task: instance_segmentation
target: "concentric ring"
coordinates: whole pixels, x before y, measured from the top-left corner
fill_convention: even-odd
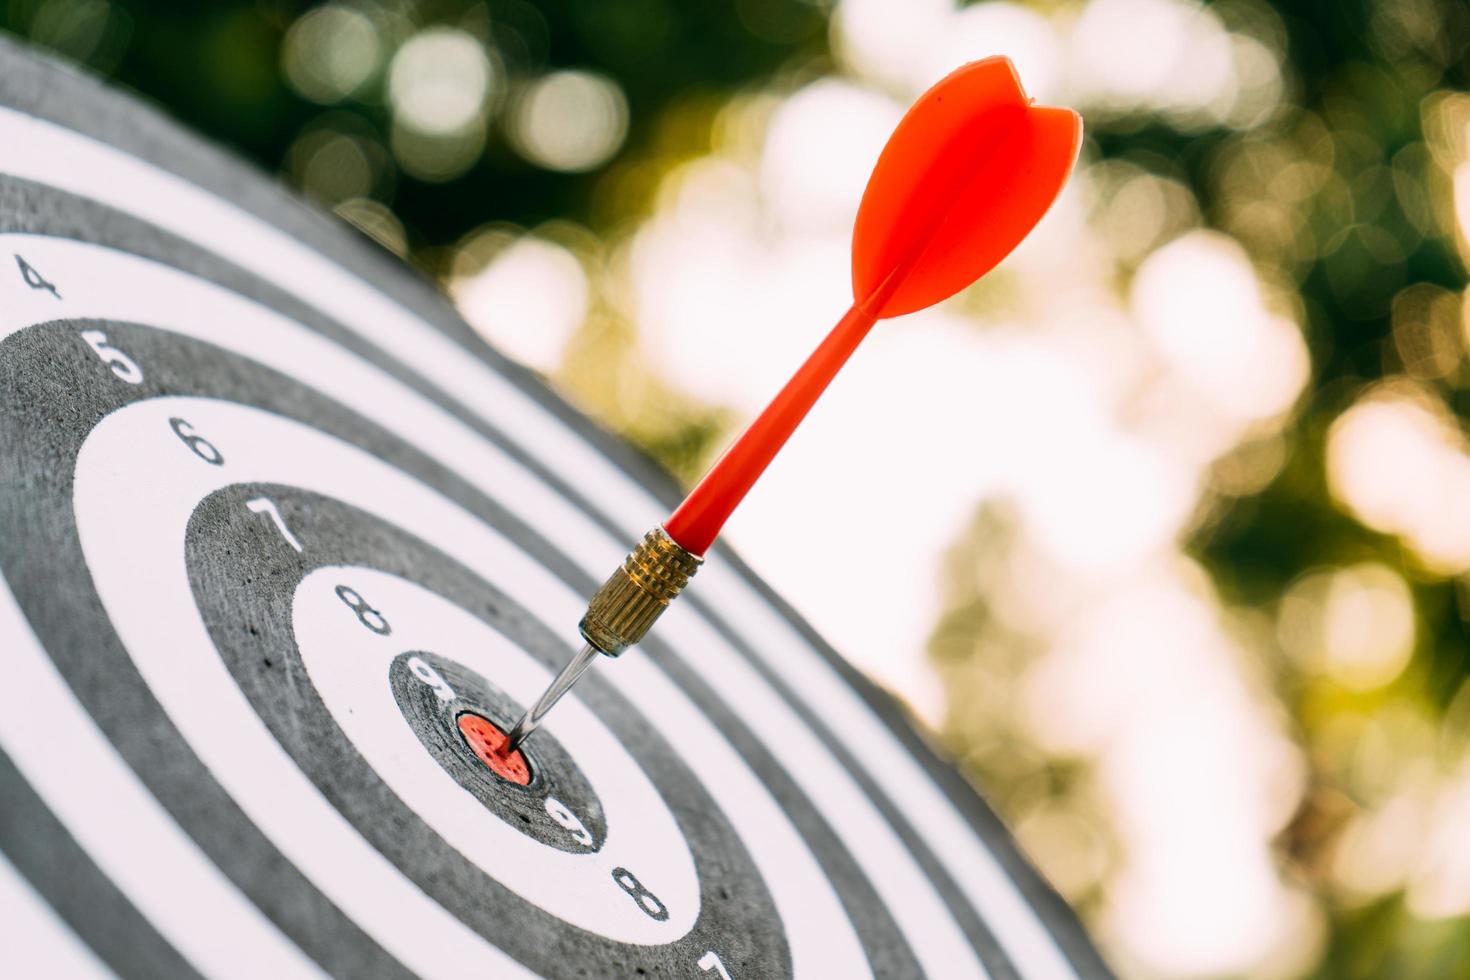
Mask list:
[[[71,791],[30,748],[28,688],[75,721],[49,748],[76,753],[172,862],[170,874],[197,900],[190,908],[232,923],[262,972],[386,975],[422,953],[335,904],[306,901],[315,889],[293,860],[268,848],[228,861],[217,841],[258,838],[258,828],[237,812],[170,842],[164,829],[189,785],[201,787],[194,804],[223,816],[232,805],[211,774],[183,756],[161,771],[138,762],[174,734],[144,685],[121,685],[121,703],[98,703],[104,666],[83,664],[83,653],[105,652],[102,665],[121,663],[95,603],[37,595],[59,565],[76,560],[63,520],[37,517],[26,496],[70,499],[66,449],[109,411],[89,399],[99,368],[117,389],[132,376],[93,347],[68,348],[56,334],[98,328],[139,364],[146,378],[113,405],[182,392],[229,398],[329,432],[374,425],[406,444],[369,452],[449,493],[551,575],[546,587],[577,599],[663,511],[631,461],[518,372],[478,346],[427,294],[218,158],[130,106],[0,48],[10,72],[0,83],[0,101],[58,118],[131,149],[135,157],[36,118],[0,108],[0,135],[13,148],[0,168],[33,183],[0,179],[0,219],[10,228],[107,241],[206,277],[202,279],[73,241],[6,235],[0,241],[64,287],[52,292],[0,283],[0,334],[66,316],[74,322],[0,344],[6,390],[34,391],[35,364],[45,357],[84,355],[60,381],[73,396],[68,412],[39,420],[26,434],[48,465],[0,478],[0,538],[33,544],[0,557],[9,592],[0,588],[0,636],[11,639],[18,692],[0,696],[0,748],[14,755],[18,776],[60,821],[36,846],[80,845],[85,858],[163,933],[162,942],[208,973],[237,973],[246,962],[187,933],[178,910],[93,827]],[[741,724],[682,752],[755,773],[764,796],[839,897],[838,914],[879,976],[1104,973],[1069,913],[1022,862],[986,810],[863,683],[848,672],[727,554],[719,552],[688,599],[613,688],[668,698],[681,707],[660,720],[670,726],[719,713],[768,719],[780,751]],[[793,965],[799,975],[831,975],[819,950],[804,952],[793,937]],[[258,381],[273,368],[316,390],[262,390]],[[168,331],[152,342],[117,319],[155,324]],[[554,602],[537,615],[554,631],[568,614]],[[112,115],[78,119],[75,106],[106,102]],[[18,845],[0,833],[0,848],[14,860]],[[295,473],[276,472],[276,485],[297,486]],[[792,911],[785,925],[795,938],[802,915]],[[265,883],[286,898],[260,901]]]

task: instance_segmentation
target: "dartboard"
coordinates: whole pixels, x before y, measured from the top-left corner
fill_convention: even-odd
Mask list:
[[[728,550],[715,549],[696,583],[638,650],[588,676],[528,743],[523,769],[487,757],[481,736],[513,721],[572,652],[585,599],[674,499],[666,480],[476,338],[432,289],[352,233],[130,99],[12,46],[0,46],[0,807],[0,973],[19,976],[424,977],[1063,977],[1106,973],[1068,909],[1037,877],[978,798],[911,730],[894,704],[855,674]]]

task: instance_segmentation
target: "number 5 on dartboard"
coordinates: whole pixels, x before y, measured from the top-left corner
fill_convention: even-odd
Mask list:
[[[110,366],[112,373],[126,383],[136,385],[145,380],[142,370],[127,354],[110,344],[106,334],[100,330],[87,330],[80,333],[81,338],[104,363]]]

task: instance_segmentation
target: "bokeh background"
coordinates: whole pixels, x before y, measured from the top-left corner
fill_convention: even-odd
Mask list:
[[[1089,134],[1071,187],[1025,245],[981,283],[935,310],[881,326],[731,526],[727,538],[848,656],[911,705],[1004,816],[1033,860],[1080,911],[1118,971],[1134,977],[1470,977],[1470,464],[1466,281],[1470,225],[1470,6],[1432,0],[988,0],[958,7],[949,0],[345,0],[331,3],[0,0],[0,27],[112,77],[257,162],[441,284],[471,323],[594,416],[691,481],[847,306],[846,239],[867,172],[904,106],[958,63],[998,52],[1012,56],[1031,95],[1082,110]]]

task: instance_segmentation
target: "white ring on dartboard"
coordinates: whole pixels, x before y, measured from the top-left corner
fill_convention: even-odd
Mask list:
[[[295,486],[250,483],[225,487],[200,502],[190,520],[185,546],[194,597],[222,659],[255,710],[303,771],[368,840],[435,900],[528,965],[553,972],[632,973],[639,951],[573,929],[526,904],[445,844],[382,781],[335,722],[306,676],[292,627],[292,600],[302,579],[323,567],[369,568],[408,580],[476,616],[550,668],[566,656],[566,637],[550,631],[478,574],[378,516]],[[596,679],[579,694],[635,756],[674,811],[697,863],[704,911],[694,929],[673,945],[649,948],[640,965],[687,965],[712,953],[743,976],[779,977],[791,974],[785,929],[749,853],[693,773],[681,763],[667,740],[651,729],[632,704]],[[471,795],[503,820],[549,846],[565,845],[566,825],[544,819],[543,796],[555,796],[583,817],[595,844],[607,833],[600,803],[552,733],[532,751],[539,773],[528,787],[513,786],[489,774],[433,704],[455,713],[466,708],[499,720],[518,717],[522,706],[478,673],[428,650],[396,656],[388,678],[420,742]],[[841,895],[855,923],[862,923],[865,949],[877,975],[908,978],[919,973],[889,917],[850,875],[851,868],[821,835],[809,803],[782,794],[790,815]],[[275,531],[252,517],[248,501],[268,497],[307,544],[302,554],[283,547]],[[308,403],[295,408],[335,435],[398,457],[367,428],[349,426]],[[352,590],[343,599],[361,611],[363,629],[393,631],[394,612]],[[614,869],[620,884],[656,918],[668,909],[626,869]],[[722,705],[690,693],[712,720],[726,728]],[[423,661],[419,676],[397,668],[413,657]],[[400,458],[400,468],[423,479],[419,464]],[[279,396],[284,379],[262,377]],[[478,508],[472,512],[498,527],[497,518]],[[143,343],[143,331],[134,327],[126,336]],[[547,958],[549,943],[561,952]],[[771,773],[768,760],[757,771]]]
[[[116,409],[93,429],[77,458],[74,499],[78,531],[99,596],[118,635],[176,726],[259,829],[326,894],[413,970],[441,974],[466,956],[461,924],[429,901],[363,840],[299,770],[257,716],[216,655],[177,657],[179,648],[207,651],[212,645],[194,602],[182,553],[156,548],[158,541],[181,540],[196,502],[233,482],[285,483],[335,498],[384,517],[497,584],[548,624],[574,621],[581,600],[558,580],[486,525],[417,481],[354,447],[309,427],[247,406],[198,398],[154,398]],[[661,673],[649,666],[638,679],[617,671],[618,685],[658,699],[665,730],[679,733],[676,746],[746,842],[779,910],[797,975],[869,976],[867,959],[828,881],[774,799],[706,717]],[[544,667],[538,681],[528,669],[521,686],[505,685],[524,704],[551,676]],[[214,466],[210,448],[190,444],[190,438],[204,438],[226,463]],[[180,434],[174,420],[185,419],[193,436]],[[628,900],[615,886],[613,898]]]
[[[405,649],[431,650],[466,664],[510,692],[526,692],[549,680],[545,667],[483,622],[414,583],[370,569],[326,566],[309,573],[296,588],[292,620],[299,650],[313,684],[335,721],[384,782],[439,835],[491,876],[564,921],[620,942],[664,944],[681,937],[697,919],[700,906],[694,863],[677,823],[646,775],[616,737],[578,699],[569,700],[566,713],[550,731],[570,751],[602,802],[608,827],[607,840],[596,854],[579,854],[548,848],[498,819],[487,820],[485,809],[431,758],[405,723],[387,682],[390,663]],[[618,889],[611,873],[618,867],[628,868],[669,911],[663,920],[652,918]],[[364,627],[337,594],[344,585],[392,620],[390,634]]]
[[[106,309],[236,351],[313,385],[394,431],[412,430],[416,445],[441,459],[552,537],[580,536],[575,557],[590,569],[612,566],[622,547],[462,423],[364,361],[273,312],[176,270],[97,246],[31,236],[14,236],[38,269],[65,268],[85,289],[64,289],[62,301],[38,289],[21,296],[17,318],[48,313],[91,315]],[[743,717],[761,718],[763,732],[786,753],[803,760],[803,785],[808,788],[894,915],[927,972],[940,976],[983,975],[983,970],[949,910],[875,806],[780,697],[698,615],[676,606],[660,626],[661,634],[673,648],[695,651],[700,669]],[[632,658],[613,675],[634,697],[655,697],[658,685],[674,689],[660,671]],[[546,618],[552,623],[575,622],[585,600],[556,583],[554,592],[564,600]],[[552,579],[536,564],[537,580]],[[280,482],[292,482],[290,473],[281,473]]]
[[[166,977],[176,980],[203,980],[199,973],[163,936],[92,859],[35,792],[6,753],[0,752],[0,798],[4,803],[0,834],[0,857],[25,878],[48,913],[69,925],[73,941],[82,945],[114,975],[145,978]],[[27,922],[23,911],[0,909],[0,949],[17,952],[21,964],[26,961],[25,946],[56,945],[59,941],[54,931]],[[71,977],[82,973],[61,965],[17,970],[21,977]],[[20,934],[13,937],[3,935],[12,926]],[[114,799],[109,799],[108,816],[114,816]],[[60,745],[57,756],[72,761]]]
[[[210,345],[131,323],[57,321],[26,330],[4,341],[3,440],[12,450],[0,458],[8,485],[30,487],[31,493],[0,496],[10,533],[0,541],[0,560],[47,648],[106,732],[156,795],[217,864],[321,964],[341,976],[390,975],[394,968],[370,937],[341,916],[232,803],[159,709],[95,601],[69,501],[75,458],[93,423],[131,402],[173,392],[257,403],[368,451],[449,496],[583,593],[595,584],[566,569],[566,562],[497,505],[406,443],[281,375]],[[238,684],[292,758],[381,853],[455,914],[477,916],[475,928],[524,961],[560,975],[561,964],[626,962],[626,954],[589,948],[547,960],[545,938],[566,938],[514,907],[519,903],[494,879],[464,880],[453,857],[435,853],[435,837],[381,785],[334,724],[310,686],[279,681],[304,677],[284,614],[297,581],[311,568],[335,562],[384,568],[426,584],[509,632],[551,670],[567,655],[565,631],[541,626],[478,575],[371,514],[284,485],[240,484],[212,495],[197,506],[187,539],[196,603]],[[761,960],[756,976],[784,975],[790,968],[782,924],[772,915],[770,929],[745,912],[759,896],[731,862],[750,855],[738,841],[709,836],[725,819],[660,736],[639,721],[631,704],[595,677],[583,691],[680,807],[682,825],[705,841],[700,851],[726,867],[704,887],[704,905],[733,903],[679,946],[659,948],[666,963],[685,963],[722,949],[737,968]],[[889,914],[797,782],[706,684],[664,655],[658,661],[768,784],[839,893],[875,970],[884,977],[918,976],[920,971]],[[97,328],[149,366],[149,381],[137,387],[97,380],[108,369],[78,336]],[[182,449],[207,467],[227,466],[224,453],[178,416],[168,426]],[[213,918],[212,952],[244,937]],[[49,855],[66,851],[67,842],[44,834],[34,845]],[[276,521],[282,518],[312,544],[307,556]],[[195,905],[170,882],[168,896],[186,908]],[[114,887],[108,879],[81,876],[103,894]],[[137,733],[153,730],[149,747],[138,753]],[[138,958],[113,952],[113,965]],[[93,915],[70,920],[89,929]]]
[[[37,642],[8,588],[0,588],[0,635],[21,638],[6,654],[6,682],[0,685],[0,737],[22,775],[96,864],[194,968],[215,977],[321,978],[326,976],[226,879],[194,842],[180,835],[176,823],[123,760],[80,703]],[[533,976],[493,947],[486,945],[486,963],[499,962],[508,976]],[[221,943],[213,925],[228,922],[230,943]],[[40,730],[49,733],[44,744],[34,738]],[[86,772],[85,783],[75,778],[76,772]]]
[[[609,459],[515,385],[471,358],[417,316],[350,272],[257,217],[175,175],[99,141],[14,110],[0,107],[0,144],[7,146],[3,171],[101,201],[209,249],[281,286],[362,334],[399,361],[444,384],[465,405],[496,424],[530,454],[566,474],[577,484],[598,487],[600,509],[614,517],[630,540],[663,516],[664,507]],[[1050,977],[1075,976],[1076,970],[994,853],[922,766],[834,666],[815,654],[807,640],[737,573],[712,564],[700,579],[707,595],[730,613],[767,665],[836,729],[863,743],[870,766],[882,776],[890,799],[937,851],[947,854],[958,884],[990,923],[997,939],[1023,974]],[[1106,972],[1082,940],[1073,944],[1090,972]]]

